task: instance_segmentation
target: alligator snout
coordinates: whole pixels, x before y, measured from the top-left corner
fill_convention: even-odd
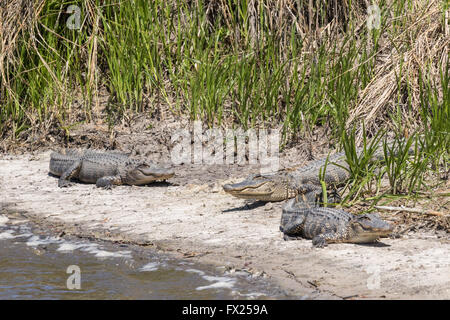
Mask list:
[[[173,169],[159,168],[153,168],[143,171],[145,175],[151,175],[155,177],[170,177],[174,176],[175,173],[174,173]]]
[[[223,185],[223,188],[225,192],[228,192],[233,190],[234,188],[232,184],[227,184]]]

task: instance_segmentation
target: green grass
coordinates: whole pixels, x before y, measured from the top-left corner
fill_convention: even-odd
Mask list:
[[[404,0],[378,2],[381,9],[381,28],[372,30],[365,28],[365,8],[362,1],[343,1],[335,13],[334,1],[313,1],[313,8],[309,7],[309,1],[288,1],[285,8],[277,8],[276,1],[265,1],[265,6],[250,7],[248,1],[123,1],[106,4],[98,0],[55,1],[49,0],[44,3],[35,24],[19,32],[12,51],[15,60],[1,70],[0,110],[0,131],[3,138],[22,138],[35,129],[46,133],[52,126],[69,136],[72,125],[99,117],[107,118],[111,127],[127,113],[154,112],[159,103],[165,105],[174,113],[201,120],[209,126],[220,126],[249,128],[281,125],[283,145],[291,139],[310,134],[318,127],[328,126],[331,140],[344,148],[353,178],[348,200],[360,195],[364,190],[378,189],[376,181],[382,173],[388,176],[392,193],[410,193],[415,189],[424,187],[425,174],[448,172],[449,145],[449,66],[439,54],[425,58],[417,65],[403,60],[414,48],[416,39],[435,24],[433,41],[443,41],[444,10],[448,10],[444,1],[436,20],[429,16],[427,6]],[[389,155],[382,172],[381,164],[374,166],[369,160],[374,148],[381,146],[380,122],[385,131],[394,130],[399,142],[404,131],[415,132],[405,147],[413,140],[422,146],[412,157]],[[385,110],[375,118],[364,119],[371,109],[358,110],[362,100],[380,85],[377,80],[390,70],[395,70],[394,94],[383,102]],[[70,4],[81,7],[81,30],[70,30],[65,24],[70,15],[64,12]],[[94,110],[97,93],[106,89],[110,98],[103,114],[96,114]],[[357,156],[355,141],[363,135],[364,152]],[[148,105],[145,101],[154,101],[158,103]],[[353,133],[347,128],[358,128]]]

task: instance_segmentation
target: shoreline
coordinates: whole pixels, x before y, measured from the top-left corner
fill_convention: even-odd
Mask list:
[[[188,258],[198,263],[225,267],[230,270],[246,270],[258,277],[263,277],[283,289],[288,295],[318,299],[341,299],[351,297],[359,299],[450,299],[450,239],[448,235],[440,238],[436,235],[421,232],[409,234],[396,239],[389,238],[372,245],[334,244],[322,249],[312,249],[310,240],[284,241],[278,229],[282,203],[252,204],[225,194],[218,185],[228,182],[223,180],[217,182],[212,188],[210,184],[181,184],[159,183],[145,187],[120,186],[110,190],[97,189],[94,185],[76,183],[73,187],[61,189],[57,187],[57,179],[48,175],[49,151],[34,156],[29,154],[14,156],[0,157],[0,191],[2,195],[2,207],[9,212],[20,212],[39,226],[69,235],[148,246],[177,258]]]
[[[29,299],[122,299],[185,299],[189,297],[199,299],[292,299],[280,289],[264,279],[256,278],[246,272],[231,273],[223,268],[216,268],[193,262],[187,258],[179,259],[147,247],[132,244],[116,243],[109,241],[80,238],[76,236],[58,234],[50,230],[49,226],[39,225],[29,220],[22,214],[16,214],[0,211],[0,239],[3,246],[0,256],[0,270],[7,276],[0,280],[0,296],[4,299],[16,299],[24,296]],[[61,284],[67,284],[65,274],[61,272],[74,264],[80,268],[83,275],[80,288],[75,291]],[[16,279],[17,274],[22,275]]]

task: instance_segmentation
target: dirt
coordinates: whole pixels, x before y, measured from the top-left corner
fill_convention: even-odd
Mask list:
[[[279,228],[282,203],[250,202],[232,197],[224,193],[221,186],[226,183],[241,180],[243,176],[258,170],[257,166],[221,165],[210,166],[182,164],[175,167],[176,178],[142,187],[132,186],[120,186],[110,190],[104,190],[88,184],[77,184],[69,188],[57,188],[57,178],[48,175],[49,148],[46,142],[32,150],[32,144],[24,144],[19,154],[5,153],[0,156],[0,187],[2,211],[11,214],[18,212],[37,223],[59,233],[150,246],[178,257],[187,257],[201,263],[224,266],[229,270],[247,270],[264,277],[285,289],[288,294],[304,297],[326,299],[450,299],[450,237],[447,229],[443,228],[449,220],[448,204],[440,209],[444,216],[438,217],[410,213],[383,213],[396,227],[395,236],[370,245],[334,244],[322,249],[313,249],[310,240],[284,241]],[[79,133],[74,131],[69,140],[55,141],[55,144],[123,150],[161,162],[170,162],[170,132],[181,124],[154,129],[145,124],[131,131],[126,128],[107,137],[108,130],[96,127],[80,129]],[[327,153],[330,147],[318,138],[316,143],[297,143],[281,154],[280,165],[284,167],[301,164]],[[448,203],[448,197],[444,197],[439,203]]]

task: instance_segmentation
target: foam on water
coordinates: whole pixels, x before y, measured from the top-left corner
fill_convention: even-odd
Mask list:
[[[200,275],[205,275],[205,272],[201,271],[202,270],[192,269],[187,269],[184,271],[192,273],[196,273]]]
[[[212,276],[208,275],[203,271],[196,269],[191,269],[193,268],[189,269],[184,270],[184,271],[192,273],[196,273],[198,274],[204,279],[210,282],[215,282],[211,284],[204,286],[200,286],[195,289],[199,291],[202,290],[218,288],[231,288],[235,285],[236,279],[228,277]]]
[[[61,243],[63,240],[59,238],[55,237],[49,237],[41,238],[38,236],[31,236],[26,243],[27,246],[31,246],[35,247],[35,246],[52,244]]]
[[[97,244],[86,244],[86,246],[84,246],[80,249],[83,251],[90,253],[99,258],[131,258],[131,251],[126,251],[112,252],[100,249],[100,246]]]
[[[16,238],[29,238],[33,236],[34,235],[30,232],[26,232],[28,233],[19,234],[14,236]]]
[[[9,221],[8,217],[1,215],[0,216],[0,226],[5,225],[7,225],[5,224]]]
[[[144,272],[149,272],[158,270],[160,265],[162,265],[158,262],[151,262],[143,266],[139,269],[139,271]]]
[[[11,239],[16,237],[13,234],[13,230],[7,230],[7,231],[0,233],[0,240]]]
[[[95,243],[91,243],[69,242],[63,242],[56,251],[67,252],[73,251],[79,249],[82,251],[92,254],[96,257],[101,258],[132,258],[131,251],[120,251],[114,252],[108,251],[101,249],[100,245]]]
[[[112,252],[103,250],[98,250],[95,252],[95,256],[101,258],[131,258],[131,251]]]
[[[232,295],[244,297],[251,299],[256,299],[263,296],[266,296],[266,294],[258,292],[252,292],[245,294],[238,291],[234,291],[234,290],[230,293],[232,293]]]
[[[209,276],[205,275],[201,277],[210,282],[214,282],[214,283],[210,285],[197,287],[196,290],[202,290],[220,288],[231,288],[235,285],[236,279],[228,278],[229,277]]]
[[[131,251],[122,251],[114,252],[103,250],[98,244],[94,243],[70,242],[58,237],[49,236],[45,237],[41,237],[30,232],[30,228],[26,226],[19,226],[18,228],[13,226],[12,228],[21,233],[14,235],[15,230],[9,229],[0,233],[0,240],[3,240],[17,238],[28,238],[25,245],[32,247],[36,247],[41,245],[60,244],[56,251],[65,252],[70,252],[79,249],[94,255],[95,257],[102,258],[132,258]],[[0,215],[0,226],[5,225],[9,220],[7,217]]]
[[[80,244],[67,242],[66,243],[62,243],[57,250],[57,251],[68,252],[73,251],[75,250],[83,247],[87,245],[83,244]]]

